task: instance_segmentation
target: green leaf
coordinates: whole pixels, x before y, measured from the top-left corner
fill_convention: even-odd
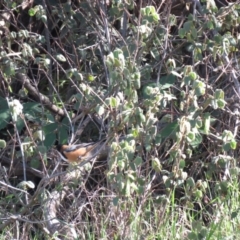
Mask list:
[[[212,21],[207,21],[207,28],[211,30],[214,29],[214,25]]]
[[[219,99],[218,101],[217,99],[217,104],[218,108],[224,109],[223,108],[225,107],[226,103],[223,99]]]
[[[185,169],[184,168],[186,164],[185,160],[181,159],[179,164],[179,168],[181,169]]]
[[[20,118],[19,117],[16,123],[16,126],[18,131],[21,132],[22,130],[25,126],[24,121]]]
[[[188,21],[184,23],[183,27],[185,32],[191,32],[191,29],[193,25],[193,22],[192,21]]]
[[[162,138],[161,134],[157,134],[155,138],[155,144],[159,144],[158,145],[162,143]]]
[[[120,18],[122,16],[123,12],[123,8],[122,8],[119,6],[113,6],[110,8],[109,15],[112,17],[114,17],[114,19]]]
[[[0,148],[5,148],[6,146],[6,141],[1,139],[0,140]]]
[[[0,130],[6,127],[9,122],[11,118],[11,116],[9,110],[8,104],[7,102],[4,98],[0,97]]]
[[[189,143],[193,148],[197,148],[202,142],[202,135],[200,133],[196,133],[195,135],[195,139],[194,140],[189,142]]]
[[[174,74],[171,74],[164,76],[160,78],[160,84],[159,88],[163,90],[163,89],[167,89],[174,85],[177,79],[175,75]]]
[[[189,76],[185,76],[183,79],[183,83],[188,86],[191,85],[192,81],[192,80]]]
[[[234,150],[235,150],[237,146],[237,142],[235,140],[231,140],[233,141],[230,141],[230,148]]]
[[[115,197],[114,196],[113,201],[114,206],[117,206],[119,201],[119,197]]]
[[[153,158],[152,161],[152,167],[155,171],[159,173],[160,171],[161,173],[162,167],[162,166],[158,158]]]
[[[197,61],[202,61],[203,57],[202,56],[202,50],[199,48],[195,48],[194,51],[194,59]]]
[[[188,131],[187,138],[188,142],[191,142],[195,140],[195,133],[191,131],[189,133]]]
[[[152,16],[152,21],[149,22],[152,22],[157,23],[159,20],[159,15],[157,13],[153,13]]]
[[[169,22],[170,26],[173,26],[177,24],[177,17],[175,15],[171,14],[169,14]]]
[[[172,74],[180,78],[182,78],[181,74],[180,74],[177,72],[173,70],[172,69],[171,74]]]
[[[41,122],[40,117],[39,119],[39,114],[42,113],[42,109],[40,104],[35,102],[26,102],[28,103],[23,103],[23,112],[27,120],[28,119],[30,121],[37,122]]]
[[[231,213],[231,219],[232,219],[236,218],[239,212],[239,208],[238,210]]]
[[[224,99],[224,91],[221,89],[216,89],[214,93],[214,98],[217,99]]]
[[[28,11],[29,16],[33,17],[36,13],[38,11],[34,8],[30,8]]]
[[[148,84],[144,86],[142,91],[143,93],[143,97],[147,99],[151,99],[153,94],[153,89],[158,86],[157,85],[156,83],[151,83],[149,84]]]
[[[53,132],[58,129],[59,126],[58,123],[51,123],[43,127],[43,129],[46,135]]]
[[[192,80],[196,80],[197,78],[197,74],[194,72],[190,72],[188,75],[188,77]]]
[[[194,27],[192,27],[191,30],[191,32],[193,39],[197,39],[197,29]]]
[[[40,130],[38,130],[33,133],[33,137],[35,141],[36,140],[44,141],[45,137],[45,135],[44,131],[39,129]]]
[[[114,50],[113,55],[115,59],[121,59],[123,56],[124,58],[123,51],[120,49],[118,48]]]
[[[97,77],[90,74],[87,75],[87,80],[91,82],[93,82],[96,78]]]
[[[4,70],[4,74],[9,77],[12,76],[16,75],[15,74],[15,67],[16,69],[14,62],[10,61],[7,61],[5,66],[3,68]]]
[[[46,148],[49,149],[54,145],[57,139],[56,138],[56,134],[54,133],[48,133],[50,134],[46,134],[46,137],[43,143]],[[61,141],[60,143],[62,143]]]
[[[100,116],[102,116],[104,114],[105,110],[103,106],[101,105],[97,105],[95,109],[97,114]]]
[[[206,87],[204,82],[197,80],[193,83],[193,87],[197,96],[201,96],[205,94]]]
[[[13,31],[11,32],[10,33],[11,38],[15,39],[16,37],[17,39],[17,33]]]
[[[66,58],[61,54],[57,54],[56,57],[57,60],[61,62],[66,62]]]
[[[150,15],[155,12],[155,8],[152,6],[147,6],[145,9],[145,13],[146,15]]]
[[[40,163],[39,159],[33,158],[32,158],[30,162],[30,167],[37,169],[40,169]]]
[[[118,102],[116,98],[112,97],[110,97],[109,105],[113,108],[116,108],[118,106]]]
[[[23,112],[26,113],[30,111],[41,113],[42,111],[41,105],[39,103],[35,102],[26,102],[28,103],[23,103]]]
[[[26,30],[21,30],[18,32],[18,36],[21,38],[28,38],[29,36],[29,32]],[[24,48],[32,49],[31,48],[31,46],[25,43],[23,46],[24,46]]]
[[[141,165],[143,161],[141,157],[139,156],[138,156],[134,159],[134,163],[135,163],[137,167]]]
[[[143,8],[139,11],[141,11],[141,15],[145,16],[146,14],[146,8]]]
[[[45,66],[46,66],[50,65],[51,61],[49,58],[45,58],[44,60],[43,58],[43,62]]]
[[[184,38],[185,36],[185,29],[184,28],[180,28],[178,32],[180,38]]]
[[[142,124],[146,122],[146,118],[144,114],[141,112],[139,114],[138,112],[137,118],[140,124]]]
[[[191,177],[190,177],[186,180],[186,184],[191,188],[193,188],[195,186],[195,182],[193,178]]]
[[[162,138],[166,138],[171,136],[175,134],[179,128],[179,126],[178,121],[174,121],[174,122],[167,124],[167,125],[164,129],[160,131],[160,133],[162,137]]]
[[[202,119],[201,118],[197,118],[195,121],[195,125],[197,128],[201,128],[203,124],[202,121]]]
[[[47,148],[44,146],[40,146],[42,145],[38,146],[37,146],[36,150],[42,154],[46,154],[47,152]]]
[[[198,189],[195,191],[195,196],[199,199],[201,199],[203,197],[203,193],[202,190]]]
[[[45,15],[43,15],[39,18],[43,21],[41,22],[47,23],[47,16]]]
[[[83,77],[81,73],[77,71],[74,71],[73,73],[73,77],[74,76],[76,80],[81,81],[83,80]]]
[[[217,100],[212,99],[211,102],[211,106],[215,109],[219,108],[218,107],[218,105]]]
[[[221,45],[223,41],[223,37],[220,35],[216,35],[214,36],[214,40],[217,44]]]
[[[135,88],[136,89],[140,89],[141,85],[140,77],[139,79],[135,79],[133,82],[133,84]]]

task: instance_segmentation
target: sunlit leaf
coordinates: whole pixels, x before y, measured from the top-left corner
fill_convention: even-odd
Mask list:
[[[66,62],[66,58],[61,54],[57,54],[56,57],[57,60],[61,62]]]

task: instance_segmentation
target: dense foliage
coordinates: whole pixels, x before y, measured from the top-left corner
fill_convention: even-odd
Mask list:
[[[237,200],[239,188],[238,143],[240,85],[238,80],[240,3],[214,0],[196,1],[152,1],[114,0],[110,1],[92,0],[75,1],[45,0],[19,1],[1,0],[0,38],[0,145],[1,149],[0,208],[1,230],[4,237],[20,239],[42,239],[48,236],[69,239],[154,239],[217,239],[229,234],[226,230],[221,233],[221,224],[226,217],[231,238],[239,236],[234,230],[239,224]],[[95,159],[80,169],[76,166],[65,166],[59,163],[60,158],[54,146],[58,143],[90,142],[105,138],[108,153],[104,160]]]

